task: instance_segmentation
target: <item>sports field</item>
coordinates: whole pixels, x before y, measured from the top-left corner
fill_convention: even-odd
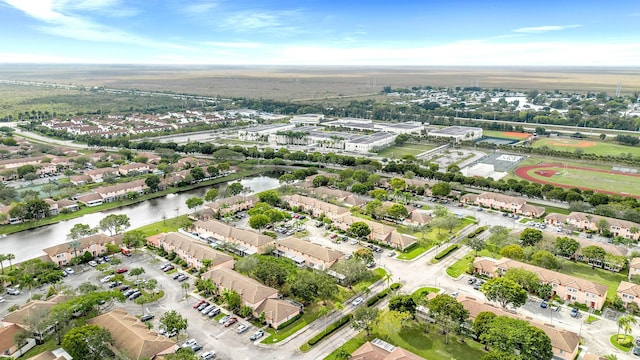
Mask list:
[[[417,155],[421,153],[435,148],[435,146],[423,144],[407,144],[400,146],[394,146],[383,149],[378,152],[378,156],[393,159],[398,159],[407,154],[412,155]]]
[[[584,153],[592,153],[598,155],[605,155],[616,156],[622,153],[630,153],[634,156],[640,156],[640,147],[627,146],[601,141],[596,141],[589,139],[574,139],[545,137],[534,141],[532,146],[535,148],[539,148],[545,146],[551,149],[559,151],[574,152],[579,149]]]
[[[524,140],[530,138],[533,134],[515,132],[501,131],[487,130],[483,130],[483,135],[485,136],[498,138],[502,138],[512,140]]]
[[[640,198],[640,174],[631,174],[593,168],[574,166],[562,164],[542,164],[517,167],[515,171],[515,175],[526,180],[538,183],[549,184],[560,187],[571,188],[578,188],[584,190],[593,190],[606,193],[613,194],[629,195]]]

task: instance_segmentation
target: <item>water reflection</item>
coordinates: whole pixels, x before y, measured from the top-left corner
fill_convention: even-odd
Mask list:
[[[126,207],[86,215],[70,220],[10,235],[0,240],[0,254],[11,253],[16,256],[15,262],[39,256],[44,254],[41,249],[67,242],[66,236],[74,225],[80,223],[87,224],[93,227],[97,226],[100,220],[110,214],[125,214],[130,218],[131,228],[135,228],[155,222],[187,213],[189,210],[185,203],[187,199],[196,196],[203,197],[211,187],[206,187],[176,194],[170,194],[160,198],[153,199]],[[251,188],[250,194],[276,188],[280,185],[275,174],[274,177],[266,176],[261,176],[243,179],[240,181],[242,185]],[[227,184],[221,184],[213,187],[223,187]]]

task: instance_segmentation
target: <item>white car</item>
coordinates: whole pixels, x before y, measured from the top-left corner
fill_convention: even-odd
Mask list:
[[[356,245],[360,242],[356,239],[353,239],[350,243],[352,245]]]
[[[364,302],[364,299],[361,297],[359,297],[357,298],[352,301],[352,305],[354,306],[358,306]]]
[[[0,297],[0,303],[3,303],[5,300],[3,297]]]
[[[203,360],[211,360],[216,358],[216,356],[215,352],[211,351],[208,351],[200,355],[200,358]]]
[[[242,324],[238,326],[236,332],[239,334],[244,332],[248,330],[248,326],[244,324]]]
[[[76,272],[71,268],[69,267],[64,270],[67,274],[73,274]]]
[[[114,276],[115,275],[108,275],[104,277],[99,281],[102,283],[106,283],[110,281]]]
[[[92,267],[95,267],[99,264],[96,261],[92,260],[87,263]]]
[[[197,344],[197,342],[194,338],[187,340],[182,346],[182,348],[192,347],[193,345]]]

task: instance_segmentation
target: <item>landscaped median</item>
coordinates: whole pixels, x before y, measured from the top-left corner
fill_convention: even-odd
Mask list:
[[[451,253],[461,247],[460,246],[459,244],[452,244],[437,254],[435,256],[432,262],[436,263],[447,256]]]
[[[317,334],[300,347],[300,351],[304,352],[308,352],[314,346],[325,338],[329,336],[350,322],[353,316],[351,313],[342,317],[333,323],[328,326],[321,332]],[[373,306],[388,295],[390,291],[393,291],[399,288],[402,285],[398,283],[393,283],[389,287],[382,291],[374,295],[366,301],[366,306],[369,307]]]

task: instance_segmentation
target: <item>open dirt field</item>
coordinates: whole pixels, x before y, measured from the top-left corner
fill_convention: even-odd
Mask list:
[[[544,184],[549,184],[560,187],[569,188],[578,188],[584,190],[592,190],[610,194],[630,195],[635,197],[640,198],[640,174],[632,174],[585,167],[572,166],[561,164],[543,164],[524,166],[518,167],[514,172],[516,176],[529,181]]]
[[[630,153],[634,156],[640,155],[640,147],[626,146],[607,142],[586,140],[578,140],[563,138],[556,138],[550,137],[548,138],[541,138],[534,141],[532,145],[533,147],[538,148],[545,146],[551,149],[562,151],[574,152],[579,149],[584,153],[591,153],[599,155],[609,155],[616,156],[625,153]]]
[[[585,92],[589,91],[614,93],[618,82],[622,85],[622,93],[630,93],[640,87],[640,68],[562,68],[540,67],[533,68],[463,67],[356,67],[334,66],[330,67],[226,66],[152,66],[98,65],[0,65],[0,79],[51,82],[57,83],[159,91],[166,91],[211,96],[263,98],[285,100],[319,100],[332,98],[369,97],[379,94],[383,87],[441,86],[452,87],[478,86],[488,88],[556,90]]]

